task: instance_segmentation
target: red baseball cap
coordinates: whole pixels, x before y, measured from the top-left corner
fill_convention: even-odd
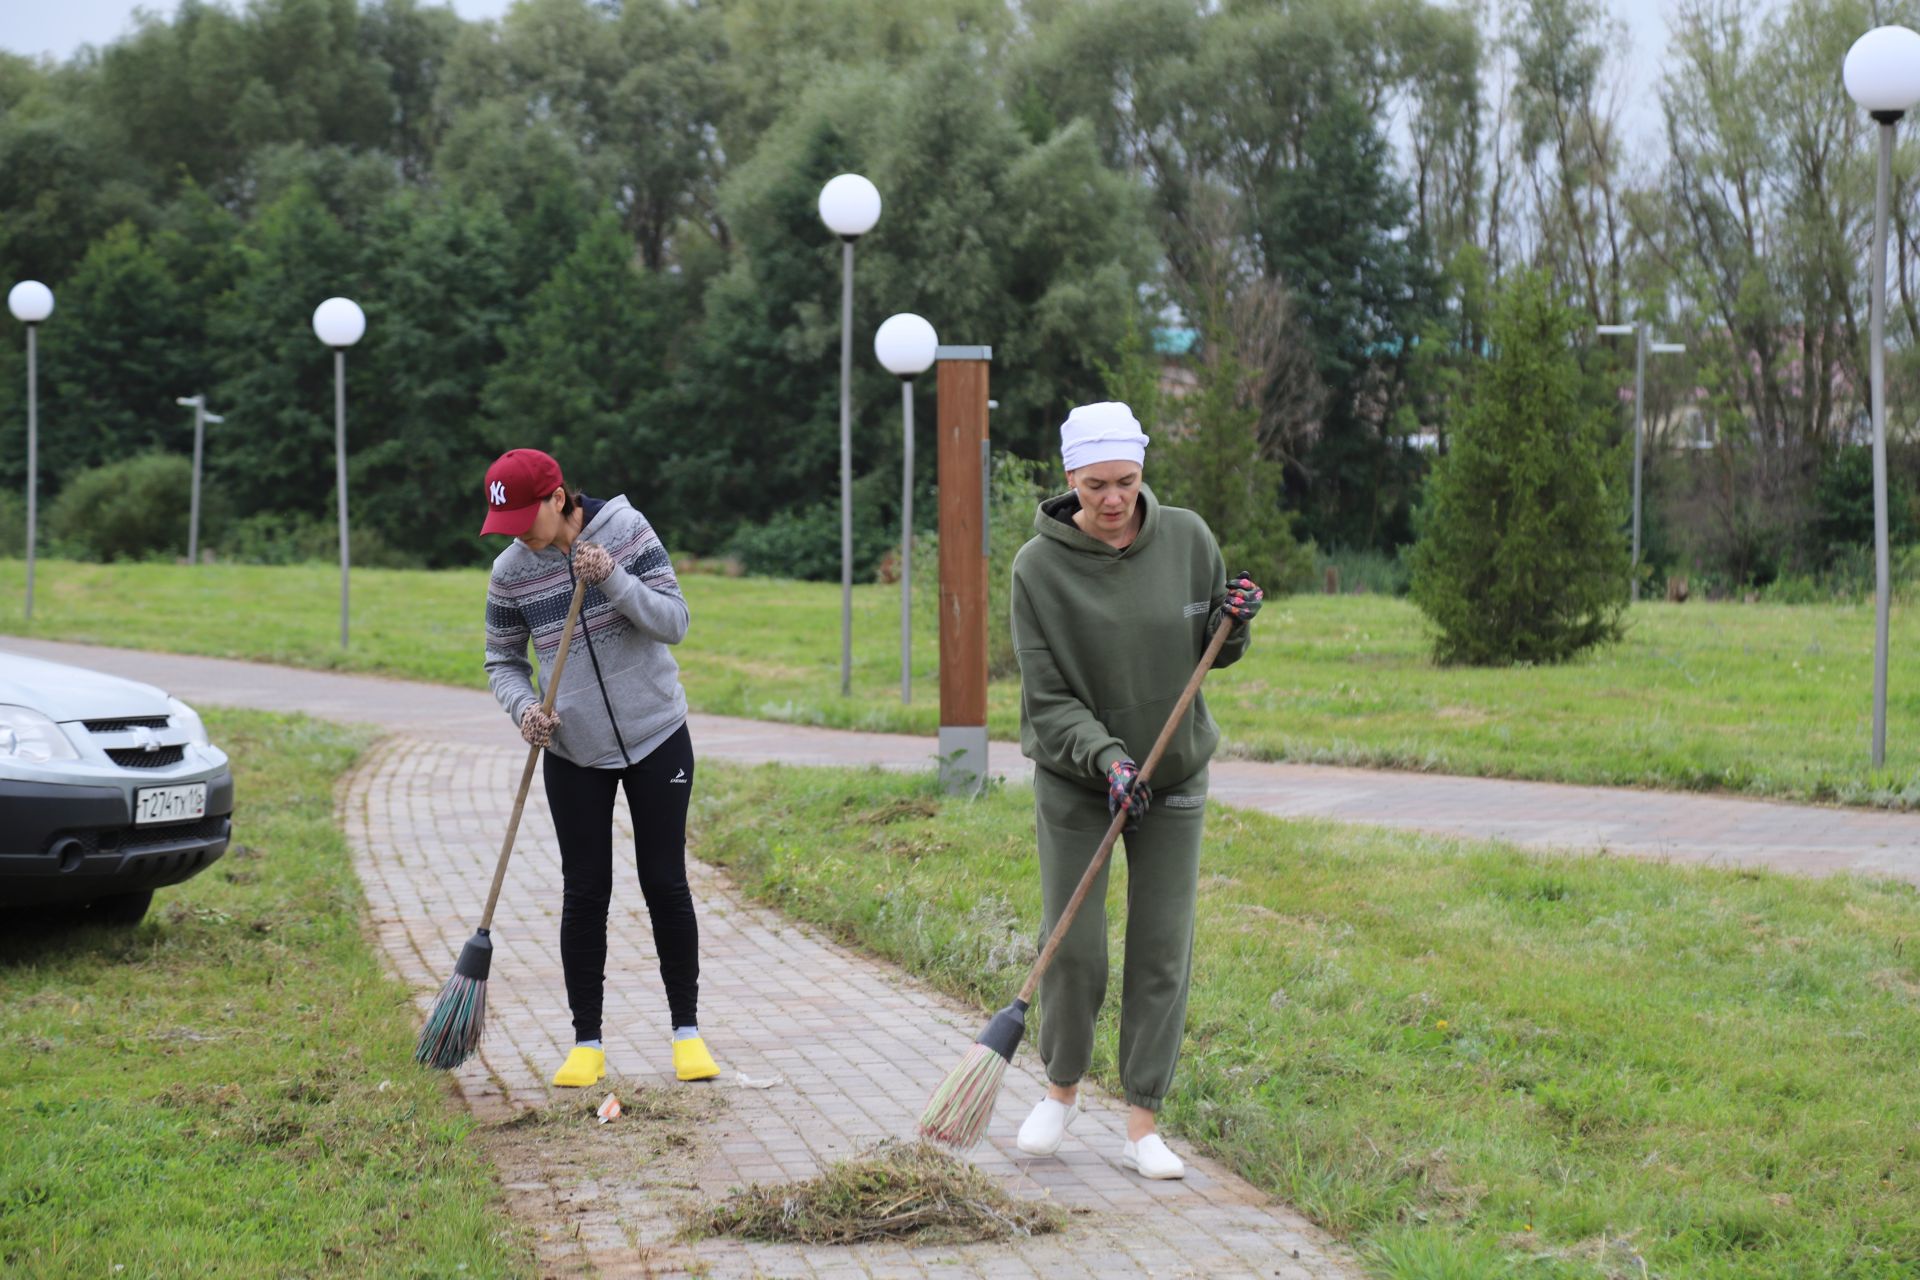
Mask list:
[[[540,504],[564,484],[560,465],[546,453],[531,449],[514,449],[500,456],[487,470],[485,489],[489,511],[480,534],[501,534],[517,537],[526,533],[534,524]]]

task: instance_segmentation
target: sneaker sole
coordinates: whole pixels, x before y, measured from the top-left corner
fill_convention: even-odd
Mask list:
[[[1150,1173],[1141,1169],[1137,1160],[1131,1157],[1121,1156],[1120,1163],[1123,1168],[1134,1172],[1143,1178],[1149,1180],[1184,1180],[1184,1165],[1180,1170],[1169,1173]]]

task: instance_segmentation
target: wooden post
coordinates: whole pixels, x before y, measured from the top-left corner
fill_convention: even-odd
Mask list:
[[[940,692],[939,754],[943,787],[950,793],[977,793],[987,776],[988,583],[989,441],[989,346],[940,346],[937,350],[937,452],[939,503]]]

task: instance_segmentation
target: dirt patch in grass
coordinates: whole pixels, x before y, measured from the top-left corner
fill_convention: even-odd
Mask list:
[[[852,819],[856,824],[864,826],[881,826],[903,821],[925,820],[937,817],[940,812],[940,802],[930,797],[913,797],[899,799],[865,812]]]
[[[731,1235],[766,1242],[839,1245],[878,1241],[910,1241],[918,1244],[947,1245],[1004,1240],[1051,1233],[1065,1226],[1066,1213],[1052,1205],[1016,1200],[977,1168],[922,1143],[887,1142],[832,1166],[814,1178],[798,1183],[749,1186],[732,1194],[724,1203],[688,1216],[688,1231],[695,1235]]]
[[[728,1108],[728,1096],[711,1088],[663,1087],[614,1077],[594,1087],[479,1128],[476,1134],[497,1170],[510,1213],[532,1229],[538,1272],[542,1277],[584,1277],[605,1274],[678,1274],[692,1270],[697,1262],[677,1239],[681,1209],[699,1192],[694,1173],[707,1153],[710,1129]],[[590,1221],[612,1217],[619,1223],[618,1243],[582,1229]],[[622,1115],[602,1125],[596,1113],[609,1092],[621,1099]]]

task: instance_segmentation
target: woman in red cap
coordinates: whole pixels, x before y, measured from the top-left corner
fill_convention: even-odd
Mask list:
[[[492,691],[528,743],[543,748],[543,778],[560,848],[564,888],[559,947],[576,1043],[553,1080],[557,1086],[590,1087],[606,1074],[601,1022],[612,876],[612,815],[616,792],[624,787],[632,819],[639,882],[648,908],[671,1018],[674,1069],[679,1080],[709,1079],[720,1074],[697,1025],[698,927],[685,871],[685,826],[695,768],[684,694],[671,648],[685,638],[690,616],[667,553],[645,517],[622,496],[603,501],[567,490],[557,461],[539,450],[515,449],[497,458],[486,474],[488,515],[481,532],[514,538],[492,565],[486,613],[486,666]],[[526,652],[530,640],[546,672],[557,654],[576,578],[588,583],[573,655],[564,672],[551,715],[543,710]]]

